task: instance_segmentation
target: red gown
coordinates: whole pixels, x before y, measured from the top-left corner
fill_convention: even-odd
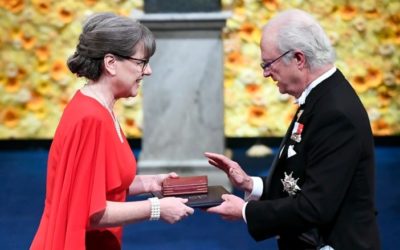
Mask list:
[[[129,145],[122,132],[123,142],[121,142],[116,130],[110,113],[98,102],[94,99],[84,95],[79,90],[67,106],[63,114],[57,129],[49,152],[47,172],[45,206],[38,230],[30,248],[32,250],[41,249],[51,250],[71,249],[75,250],[84,249],[121,249],[122,227],[105,228],[100,230],[88,230],[90,216],[105,209],[107,200],[122,202],[126,200],[128,188],[136,174],[136,161]]]

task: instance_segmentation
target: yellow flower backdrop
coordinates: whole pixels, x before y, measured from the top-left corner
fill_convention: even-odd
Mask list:
[[[356,1],[334,0],[319,1],[293,0],[249,0],[235,1],[224,1],[225,5],[233,11],[233,16],[228,21],[224,35],[225,55],[225,134],[230,137],[245,136],[283,136],[296,108],[291,97],[280,95],[277,88],[272,80],[263,78],[261,69],[259,65],[260,59],[259,44],[261,28],[277,11],[292,8],[299,8],[311,12],[321,23],[326,30],[337,52],[337,65],[349,79],[368,111],[374,135],[400,135],[400,129],[400,54],[399,50],[400,42],[400,2],[396,0],[360,0]]]
[[[375,135],[400,135],[400,3],[396,0],[323,1],[287,0],[222,0],[224,9],[231,10],[233,15],[228,21],[223,35],[225,54],[224,76],[225,106],[225,133],[227,137],[282,136],[295,110],[292,97],[280,95],[273,81],[262,78],[260,65],[259,44],[261,27],[278,11],[289,8],[300,8],[311,12],[321,21],[322,25],[327,31],[337,51],[337,65],[349,79],[361,98],[367,109]],[[87,15],[99,11],[111,11],[125,15],[129,15],[133,9],[142,9],[143,0],[115,0],[111,1],[89,0],[76,1],[72,0],[0,0],[0,27],[3,33],[0,39],[0,139],[19,138],[52,138],[55,129],[63,109],[70,98],[84,83],[69,72],[65,64],[67,57],[73,53],[82,22]],[[122,126],[128,137],[141,137],[142,118],[141,97],[136,98],[120,101],[116,109]]]

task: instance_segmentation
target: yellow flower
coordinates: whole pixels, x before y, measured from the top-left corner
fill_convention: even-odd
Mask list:
[[[390,104],[393,97],[392,94],[393,93],[387,90],[386,86],[381,86],[383,87],[378,88],[378,97],[379,103],[381,107],[386,107]]]
[[[56,8],[56,14],[59,20],[64,24],[68,24],[72,22],[75,17],[74,11],[76,11],[72,8],[75,6],[68,5],[68,3],[64,2],[66,3],[59,4]]]
[[[244,22],[240,27],[239,31],[239,35],[242,40],[249,42],[259,42],[261,37],[261,31],[251,22]]]
[[[4,84],[5,85],[4,87],[6,91],[6,92],[10,93],[14,93],[18,91],[20,89],[21,85],[21,84],[18,78],[16,77],[7,77]]]
[[[354,77],[353,75],[351,82],[353,86],[356,91],[356,92],[361,93],[367,90],[368,88],[368,86],[364,75],[355,75]]]
[[[400,13],[397,13],[390,15],[388,19],[388,23],[392,25],[394,26],[392,27],[398,27],[400,24]]]
[[[263,90],[263,86],[260,84],[254,83],[250,83],[245,85],[245,91],[250,99],[252,104],[258,106],[265,106],[267,103],[267,99],[265,95]]]
[[[36,110],[34,111],[34,115],[39,119],[43,120],[44,119],[48,116],[48,112],[47,107],[48,106],[44,105],[42,106]]]
[[[36,93],[32,93],[31,98],[26,104],[26,108],[31,111],[36,111],[41,109],[44,105],[44,100],[42,96]]]
[[[370,19],[378,19],[380,16],[380,14],[378,10],[376,9],[372,9],[374,10],[370,10],[365,12],[365,16]]]
[[[363,65],[363,68],[359,67],[355,69],[356,73],[352,76],[351,81],[352,84],[356,91],[359,93],[365,92],[366,90],[378,87],[379,85],[383,83],[383,72],[378,67],[366,65]]]
[[[226,57],[226,67],[229,68],[233,68],[241,66],[243,63],[243,58],[241,54],[237,51],[233,51],[229,53],[228,53]]]
[[[35,85],[35,90],[40,94],[44,96],[51,94],[52,87],[52,83],[48,82],[50,81],[44,77],[41,79],[39,79]]]
[[[25,33],[23,33],[23,34],[20,41],[24,49],[29,50],[33,48],[35,46],[37,39],[33,34]]]
[[[32,3],[35,9],[42,14],[48,14],[50,12],[51,8],[51,1],[53,0],[31,0]]]
[[[247,119],[249,124],[257,127],[260,126],[267,124],[267,111],[265,107],[255,106],[250,106],[248,110],[248,117]]]
[[[394,70],[395,82],[399,87],[400,85],[400,69],[396,69],[398,70]]]
[[[399,29],[395,31],[392,39],[390,40],[392,40],[394,44],[400,45],[400,29]]]
[[[382,83],[383,79],[383,74],[381,70],[379,68],[375,67],[368,67],[367,70],[365,78],[368,88],[372,88],[376,87]]]
[[[379,9],[378,11],[377,7],[371,4],[372,5],[364,5],[363,8],[365,15],[368,19],[378,19],[380,16]]]
[[[1,113],[1,123],[8,127],[9,128],[15,128],[18,124],[20,120],[21,114],[21,110],[18,109],[14,107],[6,107]]]
[[[95,5],[98,1],[99,0],[84,0],[84,3],[89,6],[91,6]]]
[[[393,132],[390,126],[384,119],[380,118],[372,122],[371,127],[374,135],[385,136],[387,136],[392,135],[392,131]]]
[[[23,34],[20,28],[15,27],[11,27],[9,31],[11,39],[14,41],[20,41],[22,36],[23,36]]]
[[[68,70],[67,66],[65,65],[64,60],[59,59],[54,61],[52,67],[51,65],[50,74],[51,78],[57,81],[61,80],[63,77],[64,76],[67,74]]]
[[[123,123],[122,126],[123,127],[125,132],[126,132],[128,136],[136,137],[140,137],[141,135],[141,130],[134,119],[132,118],[127,118],[129,117],[125,118]]]
[[[13,93],[17,92],[20,89],[21,85],[21,81],[22,81],[26,78],[27,74],[26,70],[23,68],[16,65],[9,65],[7,69],[7,73],[3,83],[5,88],[6,92]]]
[[[23,0],[0,0],[0,7],[1,7],[15,14],[21,12],[25,6],[25,1]]]
[[[36,68],[37,72],[42,73],[44,73],[48,71],[50,67],[48,63],[48,61],[37,61],[37,63]]]
[[[343,20],[348,21],[352,19],[357,15],[357,11],[356,7],[349,4],[345,4],[345,5],[340,6],[338,10],[340,16]]]
[[[35,54],[39,60],[39,61],[43,61],[48,60],[50,53],[50,49],[48,45],[40,45],[35,48]]]
[[[262,0],[263,5],[270,11],[275,11],[279,9],[279,1],[277,0]]]

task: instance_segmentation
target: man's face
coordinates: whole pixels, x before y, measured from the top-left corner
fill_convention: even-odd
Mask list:
[[[297,67],[296,59],[294,57],[294,51],[286,51],[280,52],[276,47],[272,41],[267,38],[263,38],[261,41],[261,59],[264,64],[268,66],[264,68],[263,73],[264,77],[271,77],[276,83],[278,87],[281,94],[288,94],[293,96],[297,98],[300,96],[304,89],[303,85],[302,85],[300,72]],[[290,60],[288,62],[283,61],[284,57]]]

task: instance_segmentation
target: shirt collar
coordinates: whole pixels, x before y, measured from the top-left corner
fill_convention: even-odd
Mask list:
[[[327,71],[312,82],[310,83],[302,93],[300,97],[295,100],[295,103],[299,105],[303,105],[305,102],[307,97],[313,88],[315,87],[323,81],[328,78],[335,73],[336,69],[336,67],[332,67],[331,69]]]

